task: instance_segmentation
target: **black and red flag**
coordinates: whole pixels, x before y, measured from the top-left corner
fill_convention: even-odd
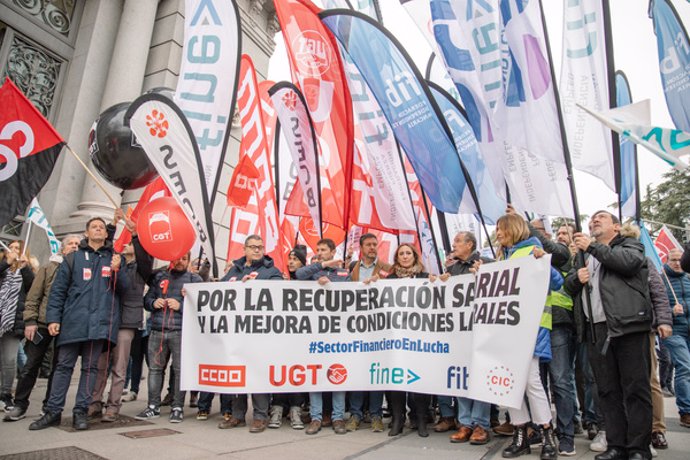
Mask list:
[[[53,127],[13,83],[8,77],[0,90],[0,226],[7,224],[18,214],[23,214],[31,201],[39,192],[48,180],[53,170],[57,157],[65,143],[63,139]]]

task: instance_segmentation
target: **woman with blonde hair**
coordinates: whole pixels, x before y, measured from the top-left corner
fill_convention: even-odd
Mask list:
[[[4,406],[5,411],[11,410],[13,406],[12,389],[16,371],[18,349],[24,333],[24,323],[23,319],[24,301],[34,279],[34,273],[29,262],[30,254],[24,250],[24,241],[16,240],[8,244],[9,251],[5,250],[0,256],[0,371],[2,375],[0,397],[0,405]]]
[[[392,415],[391,427],[388,436],[398,436],[402,431],[406,415],[406,399],[409,394],[411,404],[415,407],[414,415],[411,414],[410,426],[413,430],[416,425],[420,437],[428,437],[427,422],[427,414],[431,399],[431,395],[416,393],[408,393],[401,391],[391,391],[390,396],[390,403]],[[395,253],[394,262],[390,274],[386,279],[424,278],[428,279],[429,275],[422,264],[420,255],[414,245],[404,243],[399,245]]]
[[[557,458],[558,452],[553,427],[551,421],[552,417],[548,398],[540,377],[539,365],[541,360],[547,362],[551,360],[551,349],[550,336],[551,320],[550,311],[543,305],[535,307],[544,310],[532,359],[530,365],[525,394],[530,410],[524,400],[520,409],[509,409],[510,418],[515,427],[512,444],[503,450],[502,457],[507,458],[512,458],[531,453],[527,432],[527,426],[530,421],[536,423],[543,440],[541,455],[541,460],[552,460]],[[530,237],[530,233],[527,223],[518,214],[506,214],[497,220],[496,235],[499,244],[498,259],[505,260],[531,256],[539,258],[545,254],[540,242],[536,237]],[[556,291],[563,285],[563,276],[551,266],[550,289]]]

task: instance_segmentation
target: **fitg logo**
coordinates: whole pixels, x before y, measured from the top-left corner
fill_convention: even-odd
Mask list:
[[[150,114],[146,116],[146,124],[149,129],[151,135],[159,138],[163,138],[167,135],[167,131],[169,127],[169,123],[165,118],[164,114],[155,109]]]
[[[306,30],[299,34],[292,42],[292,49],[295,50],[295,59],[300,71],[311,76],[321,76],[329,70],[332,60],[330,42],[318,32],[313,30]]]
[[[345,382],[348,374],[347,369],[343,365],[339,364],[333,364],[328,368],[327,373],[327,378],[332,384],[339,385]]]
[[[513,372],[508,368],[504,366],[496,366],[488,372],[486,379],[486,383],[489,390],[496,396],[505,396],[511,392],[514,388],[515,381]]]
[[[199,364],[198,371],[198,380],[200,385],[218,386],[225,387],[244,387],[246,382],[246,366],[227,366],[203,364]]]

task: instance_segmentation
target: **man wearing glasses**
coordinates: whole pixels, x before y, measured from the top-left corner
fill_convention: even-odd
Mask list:
[[[245,256],[234,261],[231,267],[220,281],[236,281],[247,282],[253,280],[267,280],[271,279],[280,280],[284,279],[280,270],[274,266],[274,260],[265,254],[263,240],[259,235],[251,235],[246,238],[244,245]],[[264,431],[268,422],[268,412],[270,400],[270,394],[252,394],[253,416],[253,421],[249,429],[250,433],[259,433]],[[224,413],[224,420],[220,422],[219,428],[232,428],[245,424],[245,416],[247,409],[247,394],[235,395],[232,405],[232,415]]]

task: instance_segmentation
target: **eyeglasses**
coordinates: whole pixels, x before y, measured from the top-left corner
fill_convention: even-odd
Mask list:
[[[264,246],[260,245],[248,245],[244,247],[249,250],[258,251],[262,251],[264,248]]]

